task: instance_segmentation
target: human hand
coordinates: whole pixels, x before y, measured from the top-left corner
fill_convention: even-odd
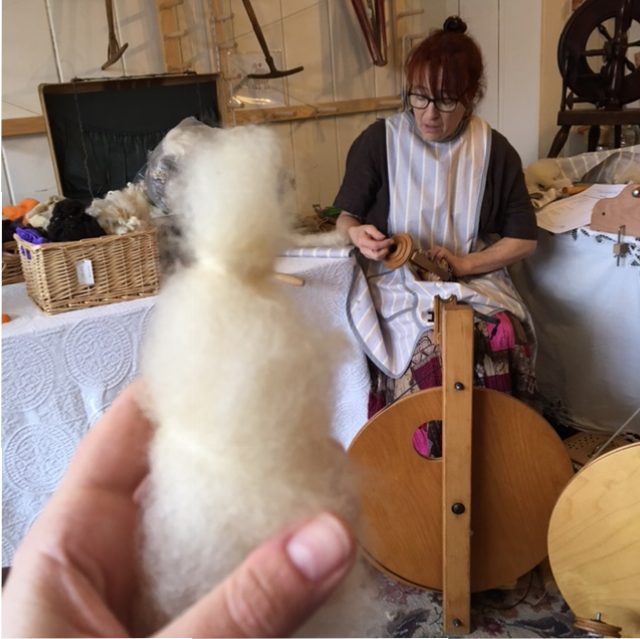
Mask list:
[[[429,252],[430,258],[436,260],[444,258],[450,265],[455,276],[459,277],[479,275],[502,269],[515,262],[532,254],[536,247],[536,240],[529,240],[507,237],[502,237],[490,246],[480,251],[475,251],[463,256],[457,256],[447,249],[440,246],[434,246]]]
[[[364,256],[370,259],[379,261],[385,259],[393,242],[392,239],[387,237],[373,225],[369,224],[348,227],[348,233],[351,241],[360,251]]]
[[[61,484],[18,549],[3,595],[3,636],[22,637],[56,636],[75,637],[106,636],[129,636],[133,631],[138,582],[138,556],[139,488],[148,472],[147,449],[153,430],[140,408],[141,382],[136,382],[123,392],[82,441]],[[355,541],[347,526],[331,514],[323,513],[294,525],[262,544],[223,582],[159,632],[159,636],[215,637],[220,636],[285,636],[293,632],[327,598],[347,574],[355,558]]]
[[[428,257],[438,264],[441,260],[445,260],[454,276],[461,277],[468,274],[468,271],[466,267],[466,256],[457,256],[448,249],[441,246],[433,246],[428,253]]]

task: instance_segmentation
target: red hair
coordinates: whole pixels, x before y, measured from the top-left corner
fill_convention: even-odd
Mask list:
[[[426,79],[434,97],[446,97],[459,100],[468,108],[479,101],[484,94],[484,66],[481,52],[476,42],[463,32],[442,29],[438,29],[423,40],[410,52],[405,65],[405,76],[409,87],[422,86]],[[459,22],[467,29],[463,22],[458,18]],[[452,17],[445,22],[446,27]]]

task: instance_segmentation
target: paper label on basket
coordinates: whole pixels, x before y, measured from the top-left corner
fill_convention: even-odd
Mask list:
[[[91,260],[87,259],[83,259],[76,263],[76,270],[78,281],[80,285],[93,286],[95,283],[93,272],[92,264]]]

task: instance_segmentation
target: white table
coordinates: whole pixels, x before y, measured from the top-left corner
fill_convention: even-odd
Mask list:
[[[537,373],[539,388],[547,400],[556,403],[561,417],[568,423],[589,430],[614,431],[626,421],[640,405],[640,241],[630,237],[623,238],[631,247],[631,253],[617,264],[612,249],[617,236],[590,231],[587,226],[574,231],[555,235],[541,229],[536,253],[512,271],[514,282],[532,314],[538,340]],[[640,418],[628,425],[628,431],[640,433]]]
[[[102,414],[121,390],[137,376],[141,342],[156,298],[148,298],[51,316],[44,315],[26,295],[24,284],[3,286],[3,311],[14,318],[2,329],[2,432],[3,454],[3,566],[10,565],[15,549],[59,482],[80,439]],[[349,345],[343,354],[342,365],[335,377],[337,396],[332,423],[334,435],[345,447],[366,420],[369,379],[366,360],[348,326],[346,314],[346,301],[355,263],[344,251],[311,251],[312,257],[285,257],[278,262],[278,270],[302,276],[307,281],[304,287],[286,287],[317,326],[339,328],[349,337]]]
[[[9,565],[17,545],[59,482],[70,459],[81,438],[117,395],[136,376],[139,346],[154,300],[147,298],[48,317],[27,297],[24,283],[3,286],[3,312],[14,318],[2,328],[3,541],[2,546],[3,566]]]

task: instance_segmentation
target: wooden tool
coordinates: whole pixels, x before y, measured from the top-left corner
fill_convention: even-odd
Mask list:
[[[636,237],[640,236],[640,184],[633,184],[626,187],[614,198],[604,198],[597,201],[593,208],[590,225],[592,230],[617,233],[621,227],[625,227],[625,234]]]
[[[420,248],[416,248],[410,235],[403,233],[392,236],[393,244],[390,253],[383,263],[387,268],[396,269],[407,263],[411,264],[417,272],[418,276],[424,279],[430,279],[425,277],[426,273],[434,274],[439,280],[445,281],[449,281],[453,279],[453,274],[448,264],[443,259],[440,264],[429,258]]]
[[[373,62],[377,66],[383,66],[387,64],[387,47],[384,0],[375,0],[375,2],[369,2],[366,8],[364,0],[352,0],[352,4],[360,27],[365,38],[366,44]]]
[[[603,621],[601,613],[596,613],[595,617],[591,619],[585,619],[581,617],[576,617],[574,624],[576,627],[587,632],[592,636],[612,637],[616,638],[621,636],[622,627],[614,626]]]
[[[274,272],[273,275],[274,278],[283,283],[288,284],[294,286],[304,286],[305,282],[304,278],[291,274],[279,272]]]
[[[287,70],[280,70],[276,68],[273,58],[270,52],[265,38],[250,0],[242,0],[243,4],[248,16],[257,39],[264,55],[269,71],[266,73],[259,74],[255,73],[246,75],[249,78],[264,79],[284,77],[302,71],[304,67],[300,66]]]
[[[444,315],[437,323],[443,330],[443,387],[416,392],[383,409],[360,430],[349,447],[349,455],[366,488],[362,497],[365,528],[360,541],[372,564],[403,582],[430,589],[444,589],[445,633],[458,634],[469,629],[468,604],[464,591],[480,591],[511,583],[537,565],[547,554],[546,536],[548,521],[558,496],[573,474],[571,461],[558,435],[537,412],[509,395],[488,389],[471,389],[468,355],[471,344],[461,347],[462,341],[471,342],[459,306],[444,302],[436,312]],[[444,459],[427,459],[418,454],[412,444],[413,433],[424,423],[433,420],[443,420]],[[465,569],[470,571],[469,581],[465,581]]]
[[[106,62],[101,66],[101,70],[105,70],[119,60],[128,47],[128,42],[121,46],[118,42],[115,31],[115,25],[113,7],[113,0],[105,0],[108,26],[108,57]]]
[[[578,194],[584,191],[592,186],[591,184],[581,183],[576,183],[562,189],[562,196],[570,196]]]
[[[550,564],[558,587],[576,617],[576,624],[585,629],[585,622],[597,623],[596,631],[607,636],[615,636],[605,625],[622,628],[622,636],[640,637],[640,491],[640,442],[618,448],[592,461],[579,471],[562,492],[551,516],[548,538]]]

